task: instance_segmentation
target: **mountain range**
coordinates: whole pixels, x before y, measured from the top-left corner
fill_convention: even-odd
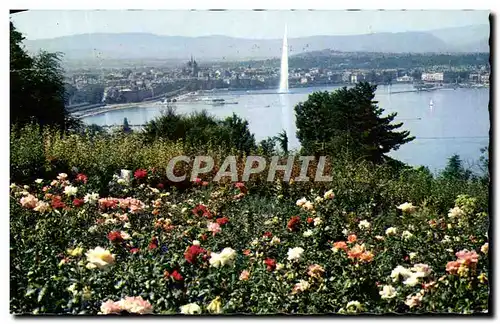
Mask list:
[[[95,33],[66,36],[51,39],[25,40],[24,44],[29,52],[36,52],[42,49],[47,51],[64,53],[64,60],[134,60],[147,58],[154,59],[187,60],[192,54],[198,61],[209,60],[230,60],[263,59],[281,56],[282,39],[247,39],[216,35],[199,37],[165,36],[146,33]],[[314,36],[288,39],[290,55],[327,49],[338,51],[357,52],[405,53],[482,52],[489,52],[489,40],[490,28],[488,24],[451,28],[419,32],[376,33],[358,35]]]

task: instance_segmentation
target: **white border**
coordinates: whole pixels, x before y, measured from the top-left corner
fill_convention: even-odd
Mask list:
[[[305,1],[289,0],[285,1],[259,0],[246,1],[242,0],[209,0],[187,0],[171,2],[165,2],[156,0],[129,0],[109,1],[105,2],[101,0],[71,1],[65,1],[47,0],[43,1],[31,0],[7,1],[1,1],[3,19],[0,44],[4,46],[2,58],[1,98],[4,115],[1,122],[3,123],[1,140],[2,168],[0,175],[4,194],[0,195],[1,216],[3,222],[0,249],[1,256],[5,266],[1,268],[2,276],[7,287],[9,256],[9,225],[8,220],[9,208],[7,192],[9,162],[8,158],[9,146],[9,123],[8,118],[5,114],[8,110],[9,105],[8,58],[8,43],[9,35],[7,27],[9,19],[7,13],[7,9],[126,9],[256,9],[390,9],[394,10],[407,9],[459,9],[472,9],[481,10],[488,9],[497,14],[500,1],[474,0],[455,0],[444,3],[430,0],[410,1],[379,0],[375,1],[363,0],[353,0],[341,2],[332,0],[324,1],[311,0]],[[9,313],[9,292],[7,288],[2,289],[0,304],[2,319],[9,322],[15,320]],[[153,322],[168,321],[178,321],[179,319],[169,318],[149,319]],[[498,160],[497,136],[495,136],[495,160]],[[500,111],[495,114],[495,124],[499,126]],[[499,310],[498,303],[498,289],[496,289],[497,297],[494,301],[497,313]],[[498,79],[495,74],[495,94],[499,89]],[[495,260],[499,260],[496,246],[492,245],[492,251],[495,251]],[[495,200],[498,204],[500,193],[495,191]],[[420,322],[432,320],[428,318],[422,319],[413,318]],[[355,319],[360,322],[369,321],[367,318]],[[288,320],[292,318],[272,318],[275,320]],[[102,321],[105,319],[82,319],[84,320]],[[500,221],[496,220],[495,233],[499,225]],[[498,169],[493,183],[498,181]],[[225,320],[237,321],[241,318],[234,318]],[[495,275],[496,288],[499,281]],[[297,320],[307,320],[304,318],[293,318]],[[438,322],[446,319],[436,318]],[[341,319],[334,317],[334,322]],[[132,321],[125,319],[121,319],[120,321]],[[398,321],[404,318],[394,318]],[[75,318],[67,318],[71,321]],[[199,319],[191,319],[197,322]],[[49,318],[44,320],[54,320]]]

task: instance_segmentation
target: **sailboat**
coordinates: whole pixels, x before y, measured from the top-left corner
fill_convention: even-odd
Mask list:
[[[429,103],[429,107],[432,108],[433,108],[433,103],[432,98]]]

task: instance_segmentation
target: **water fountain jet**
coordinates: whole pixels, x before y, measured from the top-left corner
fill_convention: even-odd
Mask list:
[[[288,54],[287,33],[287,27],[285,24],[285,30],[283,40],[282,54],[281,63],[280,82],[279,89],[279,93],[287,93],[288,91]]]

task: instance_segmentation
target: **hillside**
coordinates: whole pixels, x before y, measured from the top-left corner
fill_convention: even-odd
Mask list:
[[[199,60],[224,60],[228,61],[271,58],[280,57],[282,39],[250,39],[234,38],[220,35],[197,37],[165,36],[143,33],[97,33],[66,36],[52,39],[26,40],[25,44],[28,51],[36,52],[42,49],[53,52],[63,52],[65,56],[64,61],[87,61],[102,62],[111,60],[133,60],[148,59],[183,60],[193,55]],[[472,52],[489,52],[489,25],[479,25],[456,28],[452,28],[423,32],[380,33],[357,35],[331,36],[315,36],[289,39],[290,55],[327,49],[345,52],[415,53]]]
[[[33,40],[25,42],[27,49],[32,52],[42,49],[50,51],[59,51],[64,53],[68,59],[112,58],[121,59],[151,58],[155,57],[175,59],[188,57],[192,54],[201,59],[230,59],[267,58],[280,56],[282,39],[267,40],[241,39],[222,36],[212,36],[192,38],[188,37],[166,36],[138,33],[128,33],[126,34],[92,34],[68,36],[53,39]],[[299,52],[321,50],[327,48],[343,51],[398,52],[441,52],[449,49],[445,42],[434,36],[426,33],[387,33],[345,36],[318,36],[288,39],[291,54]]]

